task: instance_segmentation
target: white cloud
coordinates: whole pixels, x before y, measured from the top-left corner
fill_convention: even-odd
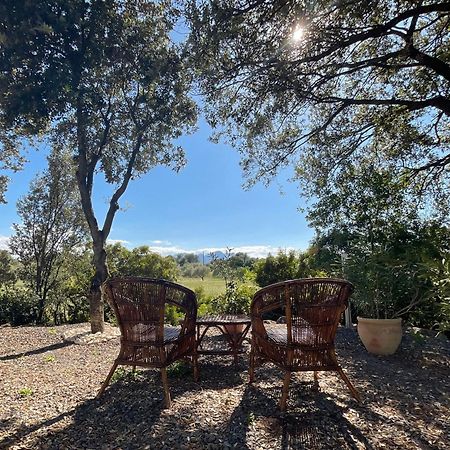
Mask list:
[[[9,238],[8,236],[4,236],[0,235],[0,250],[9,250]]]
[[[193,253],[196,251],[194,250],[188,250],[175,246],[149,246],[150,250],[163,256],[174,255],[182,253]]]
[[[150,246],[150,250],[164,256],[188,253],[202,254],[203,253],[206,255],[215,252],[219,252],[226,253],[228,247],[210,247],[194,249],[187,249],[175,246]],[[276,247],[264,245],[249,245],[247,246],[242,246],[232,247],[232,253],[242,252],[247,254],[251,257],[258,258],[266,257],[269,253],[274,255],[278,253],[281,247]],[[291,247],[283,247],[282,250],[295,250]]]
[[[149,245],[150,250],[163,256],[174,255],[186,253],[204,254],[207,255],[214,252],[219,252],[226,253],[228,247],[208,247],[193,249],[188,249],[173,245],[169,241],[159,240],[154,240],[149,242],[156,245]],[[292,247],[277,247],[265,245],[249,245],[245,246],[241,246],[231,247],[232,253],[236,253],[240,252],[248,254],[250,257],[259,258],[264,258],[269,254],[276,255],[280,249],[287,251],[296,250]],[[9,240],[9,237],[0,235],[0,250],[2,249],[9,250],[8,244]],[[118,243],[129,246],[130,241],[119,239],[107,239],[108,244],[113,244]]]
[[[107,243],[113,245],[117,243],[124,244],[130,244],[130,242],[126,240],[118,239],[107,239]]]
[[[269,253],[275,255],[281,250],[285,251],[296,250],[292,247],[278,247],[263,245],[254,245],[252,246],[242,246],[233,248],[233,253],[241,252],[246,253],[251,257],[260,258],[266,257]]]

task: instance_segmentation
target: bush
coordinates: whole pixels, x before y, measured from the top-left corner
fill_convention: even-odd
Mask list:
[[[235,282],[229,282],[227,285],[226,292],[213,299],[210,304],[210,312],[218,314],[246,314],[249,312],[250,306],[253,296],[257,289],[257,287],[243,284],[238,286]]]
[[[36,310],[37,300],[33,292],[26,288],[17,285],[8,289],[4,287],[0,290],[0,323],[9,323],[12,325],[22,325],[31,323],[35,321],[37,317],[37,308]]]

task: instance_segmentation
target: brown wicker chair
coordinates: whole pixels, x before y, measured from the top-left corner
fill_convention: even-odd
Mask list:
[[[337,371],[349,388],[353,396],[360,402],[360,396],[336,360],[334,341],[337,328],[342,312],[346,309],[353,286],[345,280],[318,278],[292,280],[267,286],[256,293],[251,304],[252,334],[252,344],[250,358],[250,383],[253,382],[256,363],[261,360],[271,362],[285,371],[284,383],[280,405],[281,411],[285,411],[291,373],[299,371],[314,371],[315,386],[318,387],[317,371]],[[269,312],[285,309],[286,325],[265,325],[264,320]]]
[[[158,280],[136,277],[110,279],[104,285],[105,294],[116,315],[121,332],[121,343],[120,352],[98,394],[97,399],[102,395],[118,365],[126,365],[156,368],[160,368],[164,390],[166,408],[170,407],[171,402],[167,376],[166,367],[175,361],[188,356],[192,358],[195,381],[198,377],[197,357],[195,336],[197,308],[195,293],[186,287],[164,280]],[[180,327],[164,327],[164,317],[166,304],[183,311],[185,315]]]

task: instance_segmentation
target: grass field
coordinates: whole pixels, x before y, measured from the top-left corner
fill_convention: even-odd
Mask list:
[[[205,277],[203,281],[201,278],[187,277],[180,277],[178,281],[181,284],[193,290],[202,287],[204,291],[204,296],[211,296],[215,297],[225,292],[225,283],[222,278],[210,277]]]

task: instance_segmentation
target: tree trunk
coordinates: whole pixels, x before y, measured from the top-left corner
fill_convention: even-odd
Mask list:
[[[102,296],[102,291],[101,287],[103,283],[108,277],[108,270],[106,260],[106,252],[104,248],[104,244],[103,239],[100,239],[94,243],[93,247],[94,253],[94,258],[95,274],[91,280],[90,295],[90,311],[91,333],[104,332],[104,306]]]
[[[94,333],[100,332],[104,332],[104,307],[100,287],[94,289],[93,285],[95,276],[92,281],[90,296],[90,314],[91,332]]]

